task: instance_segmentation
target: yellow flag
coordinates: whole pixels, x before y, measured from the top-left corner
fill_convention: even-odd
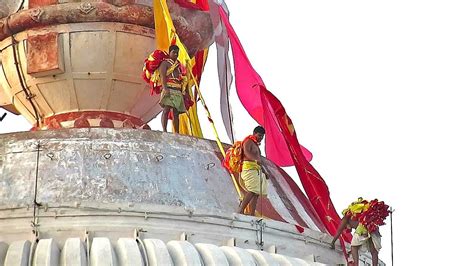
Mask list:
[[[153,5],[154,9],[155,29],[156,45],[158,50],[167,51],[170,45],[172,36],[172,31],[173,25],[166,1],[164,0],[154,0]]]

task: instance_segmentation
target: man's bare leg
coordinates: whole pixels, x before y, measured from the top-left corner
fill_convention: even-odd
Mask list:
[[[249,203],[253,198],[255,194],[251,192],[247,192],[244,197],[244,198],[241,203],[240,207],[238,211],[238,213],[243,214],[245,209]]]
[[[169,107],[164,107],[163,111],[162,112],[161,122],[162,124],[163,132],[167,132],[168,116],[170,109]]]
[[[179,133],[179,115],[178,111],[174,108],[173,109],[173,123],[174,131],[177,133]]]
[[[252,199],[250,203],[250,214],[251,216],[255,216],[256,208],[258,200],[259,195],[255,194],[253,195],[255,195]]]
[[[355,266],[359,266],[359,246],[351,246],[351,253],[354,261],[353,264]]]
[[[372,265],[377,266],[378,264],[378,252],[375,247],[374,243],[373,242],[371,237],[368,241],[369,245],[369,249],[371,254],[372,260]]]

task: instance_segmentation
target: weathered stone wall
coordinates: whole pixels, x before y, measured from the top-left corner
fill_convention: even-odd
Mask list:
[[[70,256],[65,253],[71,240],[86,245],[103,242],[111,247],[111,251],[103,256],[124,256],[140,247],[135,239],[160,239],[169,243],[174,240],[186,240],[192,244],[205,243],[216,245],[228,245],[248,249],[263,249],[269,252],[263,255],[272,257],[271,253],[306,259],[310,262],[339,263],[343,261],[341,253],[329,249],[330,236],[319,232],[316,221],[306,206],[307,202],[299,190],[292,187],[279,168],[267,161],[265,165],[270,174],[268,199],[257,206],[266,219],[235,214],[238,204],[238,195],[229,175],[220,165],[221,155],[214,141],[173,134],[147,130],[87,128],[16,133],[0,135],[0,261],[5,258],[14,259],[6,253],[20,254],[15,259],[25,259],[22,254],[48,255],[56,259],[63,256]],[[137,244],[124,251],[121,246],[125,240]],[[85,249],[91,252],[87,257],[92,257],[97,250]],[[257,255],[252,253],[250,260],[258,260]],[[28,239],[38,239],[42,244],[35,242]]]

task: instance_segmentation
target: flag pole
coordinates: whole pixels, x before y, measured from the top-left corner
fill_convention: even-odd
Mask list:
[[[220,139],[216,128],[212,118],[209,110],[207,106],[200,90],[199,87],[198,83],[189,66],[188,62],[186,62],[186,65],[195,85],[196,91],[197,91],[202,104],[206,112],[208,120],[210,123],[213,130],[214,136],[215,134],[216,141],[221,152],[223,156],[224,158],[225,156],[225,151],[223,147],[222,143]],[[237,183],[237,181],[233,173],[230,173],[235,188],[241,200],[242,196],[241,192]]]
[[[394,257],[393,254],[394,254],[393,247],[393,224],[392,215],[395,210],[392,209],[392,207],[390,207],[390,223],[391,239],[391,265],[393,266]]]

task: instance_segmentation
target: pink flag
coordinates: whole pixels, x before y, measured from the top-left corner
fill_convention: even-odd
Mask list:
[[[267,90],[261,78],[251,65],[231,25],[225,12],[220,8],[220,15],[227,29],[231,44],[233,53],[237,93],[243,105],[250,114],[259,124],[264,126],[266,130],[266,141],[265,145],[267,157],[278,165],[283,166],[289,166],[294,165],[297,171],[307,196],[319,220],[323,225],[321,231],[334,235],[336,232],[341,220],[335,209],[331,200],[329,190],[325,182],[313,166],[309,162],[312,156],[310,152],[299,144],[295,129],[290,118],[287,114],[282,104],[271,92]],[[352,235],[345,233],[342,236],[345,241],[350,241]]]
[[[279,166],[293,166],[294,164],[292,157],[280,128],[276,122],[269,123],[265,123],[264,116],[260,94],[260,87],[265,87],[263,80],[253,68],[237,36],[228,19],[227,15],[224,10],[220,7],[220,16],[226,27],[230,39],[234,60],[235,78],[237,93],[240,100],[244,107],[255,120],[266,129],[265,146],[266,157]],[[307,160],[311,162],[312,156],[310,151],[301,146],[302,153]]]

